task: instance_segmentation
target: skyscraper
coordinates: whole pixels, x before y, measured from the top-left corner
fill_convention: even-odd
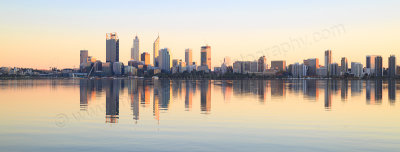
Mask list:
[[[340,69],[341,73],[340,71],[341,75],[345,75],[343,74],[347,73],[348,69],[348,62],[346,57],[342,57],[341,61],[341,65]]]
[[[396,57],[393,55],[392,54],[389,58],[388,65],[388,76],[392,78],[394,78],[396,75]]]
[[[282,61],[271,61],[271,69],[273,69],[281,71],[286,71],[286,61],[280,60]]]
[[[171,58],[169,49],[168,48],[164,48],[159,51],[159,58],[158,56],[159,61],[158,62],[159,66],[161,69],[162,70],[166,72],[170,72],[170,58]]]
[[[317,70],[319,67],[319,59],[317,58],[311,58],[313,59],[309,59],[302,61],[304,62],[304,66],[305,64],[308,68],[308,72],[307,75],[312,76],[316,76],[317,74]]]
[[[366,73],[370,75],[375,75],[375,58],[378,56],[374,55],[370,55],[366,56]]]
[[[80,50],[80,64],[79,65],[83,64],[81,63],[86,63],[87,62],[88,54],[88,50]]]
[[[133,42],[133,48],[131,50],[131,59],[135,60],[136,61],[140,61],[139,56],[139,40],[137,36],[135,36],[135,38]]]
[[[143,61],[145,65],[149,65],[150,63],[150,54],[146,52],[143,52],[141,55],[141,61]]]
[[[383,67],[382,62],[383,64],[382,57],[380,56],[376,56],[375,61],[375,76],[378,77],[382,77],[383,75]]]
[[[160,67],[158,62],[159,50],[159,46],[160,40],[159,35],[153,44],[153,61],[154,67]]]
[[[330,75],[330,65],[332,62],[332,51],[330,50],[326,50],[325,53],[325,67],[327,68],[328,76]]]
[[[351,73],[356,77],[361,77],[363,72],[363,65],[360,63],[355,62],[351,62]]]
[[[106,62],[119,62],[119,40],[117,35],[114,31],[114,33],[107,33],[106,36]]]
[[[202,46],[201,49],[201,66],[207,66],[210,71],[211,69],[211,47],[207,45],[208,46]]]
[[[258,60],[258,72],[264,72],[266,69],[266,57],[265,56],[261,56]]]
[[[188,48],[189,49],[185,49],[185,61],[187,65],[192,65],[192,49]]]

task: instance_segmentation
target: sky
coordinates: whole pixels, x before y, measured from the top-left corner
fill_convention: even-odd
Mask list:
[[[160,37],[160,48],[170,48],[173,59],[184,59],[184,48],[193,48],[193,60],[199,64],[201,46],[211,45],[212,66],[220,66],[225,56],[229,56],[232,61],[241,60],[255,60],[264,54],[267,58],[267,62],[274,60],[286,60],[288,64],[302,61],[308,58],[318,58],[323,66],[324,51],[328,49],[332,50],[333,62],[340,63],[341,57],[347,57],[349,62],[360,62],[365,65],[365,55],[381,55],[383,59],[383,65],[387,66],[388,57],[392,54],[400,57],[400,8],[400,1],[340,0],[331,1],[315,0],[302,1],[286,0],[279,1],[265,0],[196,0],[106,1],[43,0],[31,1],[10,1],[0,0],[0,66],[23,67],[46,69],[50,67],[65,68],[79,68],[79,51],[85,49],[89,51],[89,55],[105,62],[106,54],[106,33],[116,32],[120,40],[120,61],[127,63],[129,59],[133,40],[136,35],[140,38],[140,53],[147,52],[153,55],[153,43],[159,33]]]

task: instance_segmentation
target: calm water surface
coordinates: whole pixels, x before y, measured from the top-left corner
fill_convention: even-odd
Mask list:
[[[80,80],[0,80],[0,151],[386,151],[400,151],[400,83],[395,81],[373,80],[369,81],[355,80],[351,81],[319,80],[246,80],[224,81],[200,80],[196,81],[176,80]]]

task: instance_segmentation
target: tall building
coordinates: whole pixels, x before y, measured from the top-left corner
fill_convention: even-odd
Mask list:
[[[159,46],[160,40],[159,35],[153,44],[153,61],[154,67],[160,67],[158,62],[159,50]]]
[[[396,57],[393,55],[392,54],[389,58],[388,65],[388,76],[392,78],[396,76]]]
[[[264,72],[265,71],[267,67],[266,66],[266,57],[265,56],[261,56],[258,60],[258,72]]]
[[[135,60],[136,61],[140,61],[139,56],[139,41],[138,36],[135,36],[135,39],[133,41],[133,48],[131,50],[131,59]]]
[[[150,54],[146,52],[143,52],[141,55],[141,61],[143,61],[145,65],[149,65],[150,63]]]
[[[382,62],[383,64],[383,60],[381,56],[377,56],[375,59],[375,76],[378,77],[382,77],[383,75],[383,67]]]
[[[317,74],[317,69],[319,69],[319,59],[317,58],[313,58],[311,59],[303,60],[305,66],[306,65],[308,67],[308,71],[307,75],[312,76],[316,76]]]
[[[351,74],[352,74],[356,77],[361,77],[363,73],[363,65],[361,63],[355,62],[351,62]]]
[[[159,51],[159,58],[158,56],[159,61],[158,62],[159,66],[161,69],[162,70],[169,73],[170,71],[170,69],[171,65],[170,67],[171,59],[170,61],[171,56],[170,55],[170,50],[168,48],[164,48]]]
[[[367,56],[366,57],[366,70],[365,72],[369,75],[375,75],[375,58],[378,56],[374,55],[369,55]]]
[[[211,69],[211,47],[207,45],[208,46],[202,46],[201,49],[201,66],[207,66],[210,71]]]
[[[107,33],[106,36],[106,62],[119,62],[119,40],[117,35],[114,31],[114,33]]]
[[[326,50],[325,53],[325,67],[327,67],[327,70],[329,76],[330,74],[330,65],[332,62],[332,51],[330,50]]]
[[[280,71],[286,71],[286,61],[282,60],[278,61],[271,61],[271,69],[274,69]]]
[[[307,72],[308,66],[307,66],[304,64],[302,64],[296,63],[292,65],[290,71],[291,69],[292,76],[296,78],[301,78],[307,76]]]
[[[80,50],[80,64],[79,65],[83,64],[81,63],[86,63],[87,62],[88,54],[88,50]]]
[[[191,65],[192,63],[192,49],[188,48],[186,49],[185,50],[185,61],[187,65]]]
[[[341,61],[340,74],[343,75],[348,72],[348,61],[346,57],[342,57]]]
[[[336,77],[340,76],[340,71],[339,67],[337,63],[331,63],[329,68],[328,68],[330,71],[329,76],[334,77]]]

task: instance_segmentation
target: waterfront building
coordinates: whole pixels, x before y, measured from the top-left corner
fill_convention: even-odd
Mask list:
[[[317,76],[322,77],[327,77],[328,75],[327,68],[325,67],[321,67],[317,69]]]
[[[365,73],[371,76],[371,75],[375,75],[375,58],[378,56],[374,55],[370,55],[366,56],[366,69]]]
[[[394,78],[396,75],[396,57],[394,55],[390,55],[389,59],[388,60],[388,76],[392,78]]]
[[[143,52],[141,55],[141,61],[144,62],[145,65],[150,65],[150,54],[146,52]]]
[[[88,54],[88,50],[80,50],[80,64],[79,65],[83,64],[81,63],[86,63],[87,62]]]
[[[119,39],[116,33],[115,32],[113,33],[107,33],[106,36],[106,62],[119,62]]]
[[[346,57],[342,57],[341,62],[340,71],[340,75],[345,75],[348,71],[348,61]]]
[[[375,59],[375,76],[378,77],[383,77],[383,64],[382,66],[383,62],[383,58],[380,56],[376,56]]]
[[[280,71],[286,71],[286,61],[282,60],[278,61],[271,61],[271,69],[277,70]]]
[[[135,39],[133,41],[133,47],[131,49],[131,59],[138,61],[140,61],[139,56],[139,41],[138,36],[135,36]]]
[[[319,59],[317,58],[310,58],[312,59],[303,60],[304,66],[305,64],[308,68],[308,72],[307,75],[310,76],[316,76],[317,74],[317,70],[319,67]]]
[[[159,52],[159,48],[160,38],[159,35],[155,41],[154,40],[153,47],[153,63],[154,67],[159,67],[158,60]]]
[[[267,63],[266,58],[265,56],[261,56],[258,60],[258,72],[265,72],[265,71],[267,68],[266,61]]]
[[[159,60],[158,63],[160,68],[165,72],[169,73],[170,71],[171,66],[170,61],[171,63],[170,57],[171,59],[170,50],[168,48],[164,48],[159,51],[159,58],[158,56]]]
[[[190,65],[193,61],[192,60],[192,49],[188,48],[186,49],[185,50],[185,62],[188,64],[186,65]]]
[[[202,46],[201,49],[201,57],[200,62],[201,60],[201,66],[207,66],[210,71],[211,69],[211,47],[207,45],[206,46]]]
[[[332,51],[330,50],[326,50],[325,53],[325,66],[327,69],[327,75],[330,75],[330,65],[332,62]]]
[[[362,77],[363,75],[363,65],[361,63],[355,62],[351,62],[351,74],[353,74],[355,78],[356,77]]]

